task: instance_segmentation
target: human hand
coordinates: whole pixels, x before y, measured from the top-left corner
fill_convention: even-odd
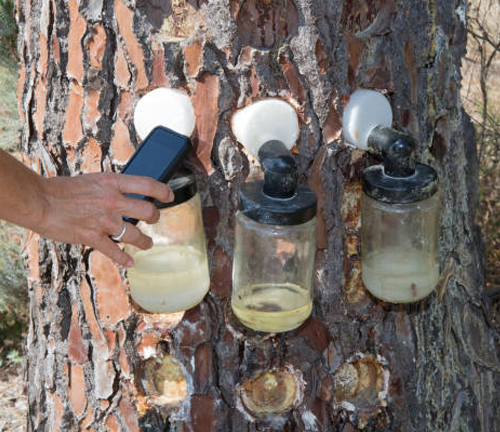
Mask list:
[[[56,177],[42,180],[42,198],[44,203],[39,225],[33,228],[39,233],[54,240],[72,244],[82,244],[95,248],[116,262],[126,267],[133,266],[133,259],[108,237],[112,235],[118,235],[124,227],[123,216],[144,221],[151,224],[157,222],[160,214],[155,205],[147,201],[126,197],[125,193],[144,195],[162,202],[169,202],[173,200],[173,193],[169,187],[148,177],[108,173],[97,173],[70,177]],[[122,242],[131,244],[141,249],[150,249],[153,244],[152,239],[144,234],[135,226],[127,222]]]

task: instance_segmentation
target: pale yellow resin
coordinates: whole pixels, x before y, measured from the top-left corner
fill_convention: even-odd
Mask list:
[[[146,251],[139,251],[134,255],[135,265],[127,271],[130,285],[130,293],[135,302],[147,311],[157,313],[171,313],[186,310],[196,305],[202,300],[209,288],[210,283],[208,265],[205,255],[201,253],[192,247],[182,246],[155,246],[151,249]]]

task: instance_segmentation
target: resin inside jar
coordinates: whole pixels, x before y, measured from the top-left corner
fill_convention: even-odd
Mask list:
[[[368,290],[377,297],[385,301],[396,303],[401,303],[417,301],[425,297],[433,291],[437,283],[439,277],[437,257],[416,249],[399,248],[395,247],[373,252],[364,257],[362,264],[363,280]]]
[[[242,323],[249,327],[260,331],[279,332],[291,330],[301,325],[310,314],[312,309],[312,301],[309,290],[306,290],[297,285],[289,283],[283,284],[258,284],[241,288],[233,298],[231,303],[233,311]]]
[[[208,290],[210,283],[208,266],[206,255],[190,246],[156,246],[146,251],[139,251],[134,255],[135,265],[128,272],[131,296],[139,305],[150,312],[161,313],[169,313],[191,308],[199,302],[199,298],[204,296]]]
[[[303,224],[292,226],[280,226],[261,224],[237,212],[235,257],[233,271],[233,290],[231,304],[234,313],[241,322],[248,327],[258,331],[275,332],[283,332],[297,328],[308,318],[312,310],[312,285],[315,251],[315,232],[316,222],[314,218]]]
[[[171,207],[160,208],[160,218],[157,223],[151,225],[139,221],[138,228],[153,239],[154,245],[150,250],[141,250],[131,245],[126,245],[125,250],[134,258],[134,266],[128,269],[128,276],[131,296],[136,303],[148,312],[157,313],[170,313],[183,311],[192,308],[201,301],[209,289],[210,281],[201,210],[201,203],[199,195],[194,189],[194,183],[189,183],[190,190],[176,190],[176,199]]]
[[[362,279],[367,290],[382,300],[395,303],[415,302],[429,295],[435,288],[439,278],[439,195],[436,193],[428,199],[412,203],[400,204],[389,204],[377,201],[364,194],[362,198]]]

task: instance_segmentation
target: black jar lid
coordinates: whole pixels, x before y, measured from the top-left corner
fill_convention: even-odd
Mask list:
[[[259,180],[246,183],[241,187],[239,194],[239,204],[240,210],[244,215],[257,222],[269,225],[298,225],[307,222],[316,216],[317,196],[311,189],[304,185],[297,185],[293,196],[289,198],[275,198],[264,193],[264,180]]]
[[[181,169],[166,183],[172,190],[174,194],[174,200],[168,203],[163,203],[156,200],[153,202],[158,209],[163,209],[175,206],[183,203],[191,199],[197,192],[197,187],[194,175],[192,172],[186,169]]]
[[[240,211],[246,216],[260,223],[270,225],[297,225],[305,223],[315,217],[316,213],[317,198],[315,193],[309,187],[297,183],[298,178],[297,167],[294,159],[287,148],[282,142],[274,140],[263,144],[257,154],[264,171],[264,180],[252,181],[244,184],[239,191],[239,203]]]
[[[436,193],[438,189],[438,177],[436,172],[432,167],[420,163],[416,163],[412,175],[398,177],[387,175],[385,165],[381,164],[368,167],[363,173],[363,190],[366,195],[375,200],[391,204],[398,204],[411,203],[421,201],[430,197]]]

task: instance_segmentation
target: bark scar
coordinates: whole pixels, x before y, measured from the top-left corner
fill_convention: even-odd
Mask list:
[[[441,301],[443,297],[454,267],[455,261],[450,255],[447,260],[445,268],[441,274],[437,284],[436,289],[438,293],[438,300]]]

